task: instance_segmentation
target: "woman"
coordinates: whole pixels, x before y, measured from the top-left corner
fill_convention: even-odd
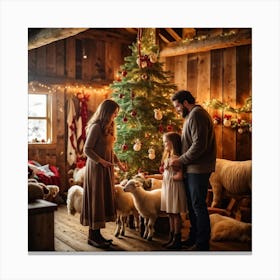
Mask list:
[[[88,244],[100,248],[108,248],[112,241],[104,238],[101,234],[100,229],[105,227],[105,223],[111,221],[115,221],[114,188],[114,165],[118,165],[121,170],[126,171],[125,165],[119,161],[113,151],[113,147],[115,139],[115,125],[114,120],[118,113],[119,109],[119,105],[112,100],[106,99],[98,106],[97,110],[88,122],[86,129],[87,135],[84,150],[87,157],[86,168],[84,183],[84,191],[81,215],[80,216],[80,221],[82,225],[89,226]]]

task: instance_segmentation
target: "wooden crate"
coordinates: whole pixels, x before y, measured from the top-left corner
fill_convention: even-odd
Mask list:
[[[28,204],[28,251],[54,251],[54,211],[57,210],[57,204],[47,201],[38,199],[34,202]]]

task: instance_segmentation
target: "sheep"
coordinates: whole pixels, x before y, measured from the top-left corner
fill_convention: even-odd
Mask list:
[[[154,225],[156,220],[160,213],[161,195],[161,189],[158,189],[150,191],[146,191],[143,187],[143,183],[136,179],[132,179],[127,182],[124,188],[124,192],[130,192],[133,196],[134,204],[140,215],[144,218],[145,224],[145,231],[143,237],[148,240],[152,240],[154,232]]]
[[[153,176],[151,175],[147,175],[146,177],[143,173],[139,173],[132,178],[135,179],[139,180],[143,183],[143,187],[145,190],[149,190],[160,189],[162,188],[162,178],[160,179],[151,177]]]
[[[222,199],[223,190],[225,190],[231,194],[246,194],[251,193],[252,185],[252,160],[242,161],[233,161],[222,159],[216,158],[216,170],[211,175],[209,181],[213,191],[213,199],[211,207],[219,207]]]
[[[81,213],[82,206],[82,202],[83,194],[84,191],[82,187],[78,185],[73,185],[73,186],[69,188],[67,196],[67,210],[69,215],[74,215],[77,213]]]
[[[124,187],[120,184],[121,185],[115,185],[115,191],[116,211],[117,215],[116,222],[116,227],[114,235],[118,237],[120,233],[123,236],[125,236],[125,231],[126,223],[128,219],[129,215],[133,215],[134,219],[135,228],[138,232],[140,230],[139,223],[139,214],[134,205],[133,197],[132,197],[131,193],[128,193],[124,191]]]
[[[73,174],[73,178],[70,178],[69,181],[70,186],[76,185],[83,186],[84,182],[84,181],[86,166],[85,166],[81,168],[75,168],[73,171],[72,169],[68,171],[69,176],[70,175]]]
[[[225,216],[218,214],[214,213],[216,214],[210,214],[211,232],[211,240],[214,241],[219,241],[226,240],[233,241],[250,242],[251,240],[251,235],[252,227],[251,223],[247,223],[239,221],[233,218]]]

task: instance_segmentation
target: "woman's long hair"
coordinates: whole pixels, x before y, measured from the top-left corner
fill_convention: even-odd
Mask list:
[[[100,123],[101,128],[104,134],[106,135],[110,134],[115,136],[115,125],[113,121],[111,123],[112,116],[119,107],[119,105],[114,101],[110,99],[106,99],[99,105],[96,111],[93,115],[89,120],[86,127],[86,133],[88,133],[88,131],[92,124],[96,123]]]
[[[166,159],[174,155],[179,156],[181,155],[181,146],[182,146],[181,142],[181,138],[180,134],[179,134],[175,132],[168,132],[163,135],[163,140],[164,138],[172,143],[172,147],[171,151],[166,151],[168,150],[164,149],[162,159],[162,165]]]

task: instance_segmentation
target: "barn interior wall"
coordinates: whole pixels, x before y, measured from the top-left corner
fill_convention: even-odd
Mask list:
[[[69,187],[67,171],[71,168],[67,163],[66,157],[67,143],[67,137],[66,116],[68,99],[76,93],[74,86],[69,89],[69,85],[79,84],[78,92],[80,85],[86,85],[85,90],[89,92],[90,96],[88,107],[90,113],[94,112],[99,103],[110,95],[110,90],[100,91],[104,86],[108,86],[116,77],[116,73],[124,62],[124,58],[130,54],[129,45],[119,41],[98,41],[90,39],[84,40],[77,39],[73,36],[69,38],[55,42],[39,48],[28,51],[28,63],[29,81],[40,81],[54,88],[54,95],[57,105],[54,111],[55,118],[54,125],[56,133],[54,143],[49,145],[30,144],[28,148],[28,157],[44,164],[48,163],[58,166],[61,174],[62,187],[64,191]],[[242,46],[233,47],[183,55],[163,58],[166,70],[172,71],[174,76],[173,81],[179,89],[188,89],[193,93],[199,103],[215,98],[234,107],[240,107],[244,105],[245,99],[251,95],[252,88],[251,79],[251,44]],[[252,155],[251,133],[238,134],[235,129],[227,128],[220,124],[216,126],[216,132],[218,151],[218,157],[234,160],[242,160],[251,159]],[[223,114],[220,110],[208,109],[210,115],[219,114],[222,118]],[[239,116],[251,120],[252,116],[248,112]],[[86,50],[87,60],[82,57]]]
[[[207,101],[215,99],[234,108],[238,108],[243,107],[245,102],[252,94],[252,84],[251,69],[252,65],[251,58],[251,44],[241,46],[219,49],[203,52],[163,58],[162,60],[165,64],[165,69],[173,72],[173,81],[177,86],[179,90],[186,89],[193,93],[198,103],[203,105]],[[252,134],[248,132],[241,134],[237,132],[237,129],[233,129],[220,124],[215,126],[217,142],[217,156],[231,160],[246,160],[252,158]],[[238,114],[224,111],[220,109],[213,109],[205,106],[211,116],[218,115],[223,119],[224,114],[230,115],[234,118],[246,119],[248,122],[252,121],[252,113],[244,113]]]

